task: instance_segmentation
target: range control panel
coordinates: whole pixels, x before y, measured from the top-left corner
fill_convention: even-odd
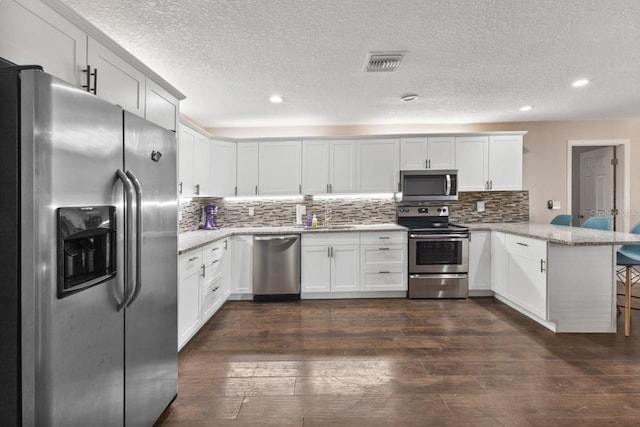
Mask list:
[[[429,207],[421,206],[400,206],[397,210],[398,217],[422,217],[445,216],[449,216],[449,211],[447,206],[427,206]]]

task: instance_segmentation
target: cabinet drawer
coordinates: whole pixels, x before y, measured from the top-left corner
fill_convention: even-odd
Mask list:
[[[348,245],[360,245],[360,232],[323,232],[321,233],[313,233],[303,234],[301,240],[301,246],[325,246]]]
[[[203,264],[210,265],[212,261],[219,260],[222,258],[224,251],[224,239],[210,244],[206,246],[202,249],[203,258]]]
[[[543,240],[535,239],[508,234],[506,236],[506,248],[508,253],[532,259],[546,259],[547,243]]]
[[[407,232],[403,231],[370,232],[369,231],[365,232],[361,232],[361,239],[360,237],[361,244],[374,244],[378,245],[397,244],[407,244]]]
[[[203,286],[202,293],[202,307],[201,311],[203,316],[203,320],[206,321],[212,315],[214,311],[216,306],[222,297],[222,277],[214,280],[209,281]]]
[[[406,273],[402,272],[387,272],[379,273],[381,272],[369,273],[365,272],[362,276],[364,282],[361,287],[361,289],[374,290],[406,290],[407,288],[405,278],[406,280]]]
[[[387,246],[369,245],[362,245],[361,254],[363,265],[397,264],[401,266],[407,263],[406,258],[407,247],[403,245],[391,245]]]
[[[179,257],[179,274],[183,277],[187,277],[192,273],[199,269],[203,262],[202,250],[194,250],[184,254]]]

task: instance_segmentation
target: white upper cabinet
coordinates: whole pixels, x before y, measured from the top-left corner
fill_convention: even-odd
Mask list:
[[[146,86],[145,105],[145,118],[150,121],[164,128],[175,131],[179,120],[179,113],[178,102],[175,98],[159,85],[154,82],[150,79],[146,77],[145,88]]]
[[[489,189],[494,190],[522,190],[523,139],[521,135],[499,135],[495,136],[489,136],[489,163],[488,167],[489,171]]]
[[[152,71],[81,17],[57,1],[44,2],[37,0],[0,0],[0,56],[19,65],[41,65],[45,72],[86,90],[107,101],[120,106],[126,110],[175,132],[178,121],[179,103],[178,97],[184,97]],[[162,90],[158,83],[165,83]]]
[[[334,193],[352,193],[356,191],[356,151],[357,147],[355,141],[342,140],[330,141],[329,177],[329,192]]]
[[[440,169],[455,169],[455,137],[450,136],[444,137],[428,137],[402,138],[400,152],[401,157],[400,170]]]
[[[458,171],[458,187],[459,191],[512,190],[517,191],[522,190],[522,135],[497,135],[491,136],[456,137],[456,163]]]
[[[210,143],[208,138],[196,132],[195,138],[193,170],[194,170],[194,195],[201,196],[211,196],[210,177],[210,165],[209,161],[210,157]]]
[[[329,175],[330,165],[329,158],[330,146],[329,141],[323,140],[302,141],[302,194],[323,194],[329,192]]]
[[[236,177],[237,195],[258,195],[259,164],[259,150],[257,142],[239,142],[237,145],[237,162]]]
[[[236,143],[231,141],[226,141],[212,140],[210,147],[210,193],[214,196],[231,196],[235,195],[236,177]]]
[[[188,197],[194,195],[194,173],[193,169],[195,142],[195,132],[183,125],[181,125],[179,134],[178,145],[178,192],[180,196]]]
[[[279,195],[300,194],[301,190],[301,182],[302,174],[301,170],[302,154],[302,141],[269,141],[259,143],[259,167],[258,194],[267,195]]]
[[[488,174],[488,136],[475,136],[471,137],[456,137],[456,167],[458,170],[458,191],[482,191],[487,190]]]
[[[0,56],[19,65],[42,65],[44,71],[73,84],[80,86],[86,83],[87,75],[81,71],[86,66],[87,44],[87,37],[84,32],[41,2],[29,0],[2,0],[0,4]]]
[[[372,139],[358,141],[358,167],[356,168],[358,189],[361,192],[393,192],[398,191],[399,173],[398,167],[399,145],[399,139]]]
[[[145,75],[126,62],[110,50],[91,38],[88,38],[88,63],[91,67],[90,83],[92,92],[102,99],[120,106],[128,111],[143,117],[145,113],[144,109],[145,101]]]

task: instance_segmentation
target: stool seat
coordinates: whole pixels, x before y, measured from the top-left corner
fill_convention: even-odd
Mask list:
[[[556,216],[551,220],[550,224],[554,225],[558,225],[571,226],[572,218],[572,216],[568,214],[561,214]]]
[[[634,279],[634,267],[640,266],[640,245],[624,245],[617,251],[616,258],[616,264],[621,267],[625,267],[620,272],[620,273],[624,272],[625,294],[625,336],[630,336],[631,311],[631,290],[632,284],[636,283],[637,279],[637,271]],[[631,229],[629,233],[640,234],[640,223],[636,223]]]
[[[618,266],[640,266],[640,259],[637,254],[630,254],[624,252],[624,245],[617,253],[617,262],[616,262]]]

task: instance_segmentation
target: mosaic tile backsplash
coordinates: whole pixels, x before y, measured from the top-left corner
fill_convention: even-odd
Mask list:
[[[308,217],[316,214],[320,226],[328,219],[329,224],[372,224],[395,223],[398,202],[391,198],[382,199],[365,195],[346,198],[328,198],[316,199],[312,196],[302,196],[298,199],[259,198],[255,199],[226,200],[222,198],[202,198],[186,199],[180,202],[182,218],[179,224],[179,232],[196,231],[204,221],[203,206],[214,203],[219,209],[214,221],[218,227],[286,226],[295,224],[295,205],[300,204],[305,205]],[[450,207],[450,222],[461,223],[484,222],[488,223],[503,222],[529,222],[529,198],[528,191],[493,191],[491,192],[460,192],[458,201],[441,203]],[[477,201],[485,201],[485,212],[477,212],[476,206]],[[439,205],[436,203],[411,203],[411,205]],[[249,216],[249,208],[254,208],[254,216]]]

